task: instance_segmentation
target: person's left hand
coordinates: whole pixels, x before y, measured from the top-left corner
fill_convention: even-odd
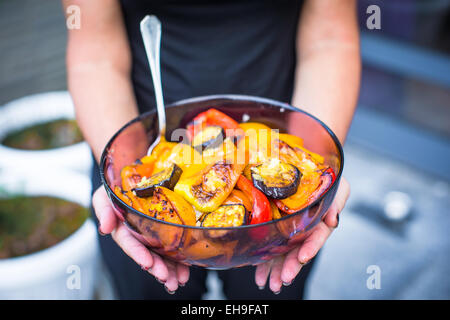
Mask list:
[[[334,200],[324,217],[314,228],[312,232],[300,245],[284,255],[259,265],[256,267],[255,276],[255,282],[259,288],[263,288],[266,284],[268,278],[270,273],[269,285],[271,290],[276,294],[280,292],[283,284],[286,286],[292,283],[292,282],[300,271],[302,267],[314,257],[323,245],[334,229],[338,226],[340,213],[343,209],[350,194],[350,187],[348,182],[342,178]]]

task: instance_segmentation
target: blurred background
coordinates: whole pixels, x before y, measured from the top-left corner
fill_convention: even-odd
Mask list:
[[[345,148],[345,174],[352,187],[352,195],[341,217],[340,227],[332,235],[321,252],[307,288],[307,299],[450,299],[450,157],[450,0],[404,0],[392,1],[360,0],[358,4],[363,65],[362,82],[358,107]],[[92,245],[97,237],[96,230],[75,205],[88,207],[90,190],[88,174],[91,163],[89,151],[72,121],[73,115],[71,100],[67,93],[65,63],[66,26],[60,1],[0,0],[0,195],[5,195],[0,202],[0,298],[22,297],[25,290],[29,296],[39,298],[65,298],[114,299],[114,289],[98,258],[98,248]],[[381,10],[381,29],[369,30],[366,25],[369,5],[378,5]],[[223,299],[220,282],[212,271],[205,299]],[[16,211],[26,222],[26,226],[14,229],[11,213]],[[374,269],[380,274],[380,282],[374,287],[369,284]],[[51,199],[41,199],[43,194],[65,198],[66,203],[57,203]],[[71,215],[76,215],[78,224],[68,226],[63,220]],[[49,236],[35,231],[35,224],[46,230],[58,229]],[[44,120],[57,122],[49,127],[39,126]],[[38,220],[35,212],[37,207],[43,212]],[[84,272],[79,280],[76,265]],[[57,266],[46,273],[39,270],[48,269],[50,265]],[[28,239],[20,238],[19,234],[28,234]],[[32,243],[40,243],[42,247],[33,247]],[[44,246],[52,249],[40,251]]]

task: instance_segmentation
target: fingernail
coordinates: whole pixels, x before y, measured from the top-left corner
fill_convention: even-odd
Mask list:
[[[98,231],[101,236],[105,236],[106,234],[101,231],[101,227],[99,224],[98,229]]]
[[[289,282],[283,282],[283,286],[287,286],[291,285],[293,281],[292,280]]]
[[[156,277],[155,278],[159,283],[164,284],[165,284],[165,281],[162,280]]]
[[[304,257],[299,260],[301,261],[299,261],[302,266],[307,265],[305,264],[309,263],[310,259],[309,261],[308,259]]]
[[[151,271],[151,267],[146,267],[142,265],[141,264],[141,269],[148,272]]]
[[[259,291],[260,290],[262,290],[266,287],[264,286],[258,286]]]
[[[186,283],[179,283],[180,288],[181,287],[184,287]]]
[[[281,290],[282,289],[278,290],[280,291],[272,292],[276,295],[280,294]]]
[[[164,287],[167,292],[168,293],[172,295],[175,294],[176,290],[172,291],[170,290],[165,286]]]

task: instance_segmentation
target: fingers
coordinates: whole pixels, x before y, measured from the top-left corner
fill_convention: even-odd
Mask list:
[[[156,278],[159,282],[164,283],[166,290],[173,295],[178,288],[179,284],[184,285],[189,279],[189,267],[169,261],[162,258],[157,254],[148,250],[143,244],[132,235],[125,225],[118,223],[113,208],[105,191],[104,187],[100,187],[93,195],[93,206],[100,225],[98,230],[102,233],[107,234],[111,233],[113,239],[125,253],[137,263],[142,269],[146,270]]]
[[[317,253],[323,245],[331,233],[333,231],[324,222],[320,222],[312,234],[305,240],[301,246],[294,249],[284,256],[278,257],[268,262],[257,266],[255,273],[255,282],[261,289],[265,284],[270,273],[269,282],[270,290],[277,294],[281,291],[282,285],[289,286],[300,271],[303,265],[310,261]]]
[[[180,286],[184,286],[187,282],[189,279],[190,274],[189,267],[185,265],[181,264],[177,264],[176,267],[177,272],[178,282]]]
[[[184,285],[189,279],[189,267],[164,259],[156,253],[150,251],[132,235],[124,225],[119,225],[116,230],[112,233],[112,237],[127,255],[140,265],[152,275],[161,283],[164,284],[166,291],[170,294],[174,294],[180,285]]]
[[[258,289],[262,289],[265,287],[267,280],[268,276],[270,272],[272,261],[268,261],[268,262],[261,264],[256,267],[255,275],[255,279],[256,285],[260,288]]]
[[[299,263],[304,264],[310,261],[314,257],[324,244],[327,239],[332,231],[325,223],[320,221],[313,232],[308,236],[300,247],[298,254],[298,259]]]
[[[153,275],[159,282],[164,283],[168,280],[170,276],[169,273],[169,269],[167,265],[166,260],[157,254],[148,250],[148,249],[144,247],[151,255],[154,261],[153,265],[149,271],[149,273]]]
[[[177,289],[179,284],[177,276],[177,269],[176,265],[172,262],[170,261],[166,261],[166,263],[168,270],[168,275],[167,280],[166,280],[164,285],[166,290],[169,294],[174,294]]]
[[[270,275],[270,279],[269,286],[275,295],[276,294],[280,293],[282,284],[281,278],[281,274],[283,265],[284,258],[283,256],[275,259],[274,259],[271,270]]]
[[[281,273],[283,265],[284,257],[279,257],[267,262],[259,265],[256,267],[255,276],[255,281],[257,285],[260,289],[263,289],[267,282],[268,277],[269,279],[269,285],[270,289],[277,295],[281,290],[282,283],[281,278]]]
[[[301,269],[301,265],[298,261],[297,255],[299,248],[296,248],[287,255],[286,257],[282,256],[274,259],[265,263],[261,264],[256,267],[255,276],[255,281],[257,285],[261,290],[267,284],[267,280],[269,277],[269,287],[271,291],[275,294],[279,294],[283,285],[290,285],[290,284]],[[291,267],[287,273],[289,277],[283,276],[283,273],[286,273],[285,269],[286,261],[290,261],[290,263],[296,262],[298,266]]]
[[[147,270],[152,268],[157,269],[158,265],[158,261],[152,255],[145,246],[136,239],[128,230],[123,224],[119,224],[114,232],[112,232],[112,237],[125,253],[144,269]]]
[[[328,227],[332,228],[336,228],[339,223],[339,214],[343,209],[350,194],[350,186],[346,179],[342,178],[334,200],[327,212],[325,216],[324,221]]]
[[[104,234],[108,234],[112,232],[116,226],[116,217],[111,204],[107,195],[106,191],[103,186],[96,190],[93,196],[92,202],[94,210],[99,222],[99,231]]]
[[[350,186],[346,180],[342,178],[335,198],[323,221],[319,222],[312,233],[305,240],[299,247],[293,249],[286,255],[257,266],[255,274],[255,282],[260,288],[264,286],[270,273],[270,288],[276,295],[280,292],[282,285],[290,285],[301,270],[302,266],[315,257],[318,252],[323,246],[333,230],[338,224],[339,219],[338,216],[343,209],[350,194]]]
[[[285,286],[290,285],[295,278],[298,274],[303,266],[298,259],[298,253],[301,247],[297,247],[290,251],[286,256],[284,260],[284,262],[281,274],[281,280]]]

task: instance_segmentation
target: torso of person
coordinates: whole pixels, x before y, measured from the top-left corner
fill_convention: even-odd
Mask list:
[[[292,95],[296,58],[296,34],[301,5],[301,1],[291,0],[268,1],[264,0],[220,1],[182,1],[120,0],[132,54],[132,81],[140,113],[153,109],[155,105],[152,80],[139,28],[140,21],[147,15],[156,15],[162,23],[161,54],[161,74],[165,103],[169,104],[173,102],[188,98],[216,94],[242,94],[270,98],[289,103]]]

